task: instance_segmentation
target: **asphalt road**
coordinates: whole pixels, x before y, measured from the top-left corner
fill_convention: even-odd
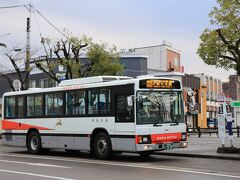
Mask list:
[[[81,180],[96,179],[100,180],[103,179],[120,180],[157,179],[172,180],[176,179],[193,180],[215,180],[236,179],[240,179],[240,161],[236,161],[212,159],[191,158],[179,157],[174,157],[155,155],[147,159],[143,159],[136,154],[127,154],[117,155],[108,161],[97,160],[88,153],[82,153],[70,154],[60,151],[55,150],[43,155],[37,156],[28,154],[25,148],[7,147],[0,144],[0,180],[4,180],[8,179],[15,180],[25,180],[32,179],[36,180],[43,179],[60,179],[64,180],[81,179]]]

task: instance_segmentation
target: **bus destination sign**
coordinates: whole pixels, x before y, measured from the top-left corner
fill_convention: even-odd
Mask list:
[[[149,79],[145,80],[140,80],[139,85],[140,88],[148,88],[146,89],[150,88],[153,89],[151,88],[160,89],[180,89],[180,82],[175,80],[163,79]]]

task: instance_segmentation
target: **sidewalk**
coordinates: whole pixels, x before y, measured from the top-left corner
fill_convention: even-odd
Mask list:
[[[215,135],[209,136],[209,134],[205,135],[202,135],[200,139],[197,135],[191,135],[188,139],[188,143],[189,143],[187,148],[181,149],[166,150],[161,152],[156,152],[156,154],[166,155],[171,156],[195,157],[204,158],[212,158],[223,159],[236,160],[240,160],[240,153],[231,154],[227,153],[217,153],[218,146],[219,147],[221,147],[221,140]],[[233,144],[235,148],[240,148],[240,138],[234,136],[233,140]],[[225,147],[230,147],[230,140],[227,136],[225,139]]]

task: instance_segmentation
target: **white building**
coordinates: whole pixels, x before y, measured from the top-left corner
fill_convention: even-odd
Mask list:
[[[171,44],[164,41],[161,45],[150,46],[135,48],[131,49],[130,48],[128,52],[123,52],[123,54],[135,54],[147,56],[148,60],[147,62],[147,66],[148,74],[154,74],[158,73],[162,71],[168,71],[183,72],[183,68],[180,66],[181,62],[180,51],[173,48]]]

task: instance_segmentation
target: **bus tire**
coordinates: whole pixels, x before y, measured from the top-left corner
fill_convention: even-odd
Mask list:
[[[28,152],[35,155],[40,154],[42,153],[42,149],[41,138],[38,132],[34,131],[33,132],[32,131],[28,137],[27,144],[27,146]]]
[[[106,133],[102,132],[98,133],[95,137],[93,145],[94,150],[94,154],[96,155],[98,159],[108,159],[110,158],[112,154],[112,150],[111,141],[109,137]]]
[[[141,151],[143,152],[139,152],[139,155],[142,157],[148,157],[153,154],[153,151]]]

